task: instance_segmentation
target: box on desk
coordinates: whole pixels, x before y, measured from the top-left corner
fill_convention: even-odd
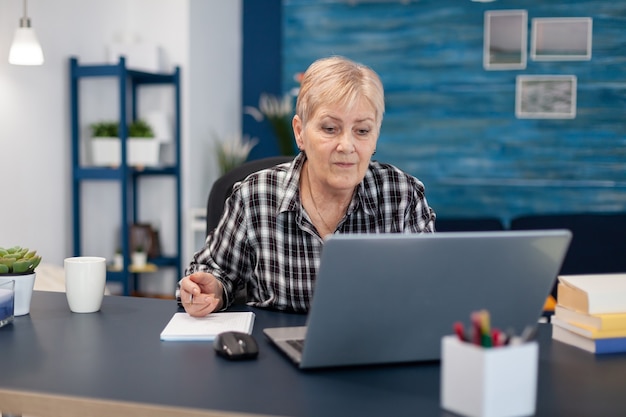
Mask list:
[[[469,343],[460,341],[456,336],[445,336],[442,340],[441,379],[441,405],[444,409],[468,416],[477,417],[509,417],[533,415],[535,411],[538,367],[538,346],[536,342],[490,348],[485,348]]]

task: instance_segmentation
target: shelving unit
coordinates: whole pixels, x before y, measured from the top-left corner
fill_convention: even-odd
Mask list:
[[[139,223],[138,212],[138,192],[142,177],[167,177],[175,179],[176,254],[151,258],[149,262],[159,268],[172,267],[181,270],[182,234],[181,208],[180,129],[180,68],[176,67],[172,73],[153,73],[138,71],[127,68],[125,59],[121,56],[117,64],[93,65],[80,65],[77,58],[70,58],[71,120],[72,150],[73,239],[73,248],[74,256],[81,256],[82,240],[81,220],[82,188],[89,181],[112,181],[119,185],[121,207],[120,244],[124,260],[124,267],[119,271],[111,270],[107,272],[107,282],[121,283],[124,295],[132,295],[136,293],[138,272],[130,267],[130,254],[129,229],[131,224]],[[121,142],[121,164],[117,167],[82,166],[80,158],[81,152],[79,91],[81,78],[112,77],[117,80],[119,92],[119,130]],[[147,85],[170,85],[174,87],[174,133],[173,142],[175,158],[173,163],[167,166],[135,168],[127,165],[127,121],[137,119],[138,92],[139,88]]]

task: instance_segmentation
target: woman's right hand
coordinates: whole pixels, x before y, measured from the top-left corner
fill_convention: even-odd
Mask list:
[[[213,312],[221,309],[223,305],[223,285],[212,274],[205,272],[196,272],[183,278],[180,283],[180,295],[183,306],[188,314],[195,317],[203,317]]]

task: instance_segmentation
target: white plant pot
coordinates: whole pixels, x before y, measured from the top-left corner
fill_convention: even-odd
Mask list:
[[[128,138],[128,164],[132,166],[155,166],[159,164],[160,147],[161,143],[156,140],[148,138]]]
[[[30,311],[30,307],[36,274],[35,272],[27,274],[6,274],[0,275],[0,283],[6,282],[10,280],[15,280],[14,291],[15,291],[14,298],[14,315],[17,316],[27,315]]]
[[[131,255],[132,266],[136,268],[145,268],[147,264],[147,253],[145,252],[133,252]]]
[[[113,257],[113,268],[116,270],[122,270],[124,266],[124,259],[123,255],[119,253],[115,253]]]
[[[91,163],[95,166],[119,166],[121,158],[120,143],[120,139],[116,137],[93,137],[90,143],[91,147]]]
[[[161,142],[150,138],[128,138],[127,155],[127,161],[129,166],[155,166],[159,165],[160,157]],[[91,141],[91,148],[92,164],[95,166],[119,166],[121,163],[121,142],[119,138],[107,137],[94,137]]]

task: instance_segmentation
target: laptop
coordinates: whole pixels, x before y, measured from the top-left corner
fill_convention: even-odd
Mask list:
[[[534,231],[443,232],[428,234],[332,234],[324,244],[312,302],[305,327],[264,328],[264,334],[302,369],[440,360],[441,336],[453,334],[453,323],[460,321],[469,326],[471,312],[486,308],[490,312],[492,327],[519,334],[528,326],[535,326],[542,314],[544,304],[560,269],[571,239],[569,230],[540,230]]]

